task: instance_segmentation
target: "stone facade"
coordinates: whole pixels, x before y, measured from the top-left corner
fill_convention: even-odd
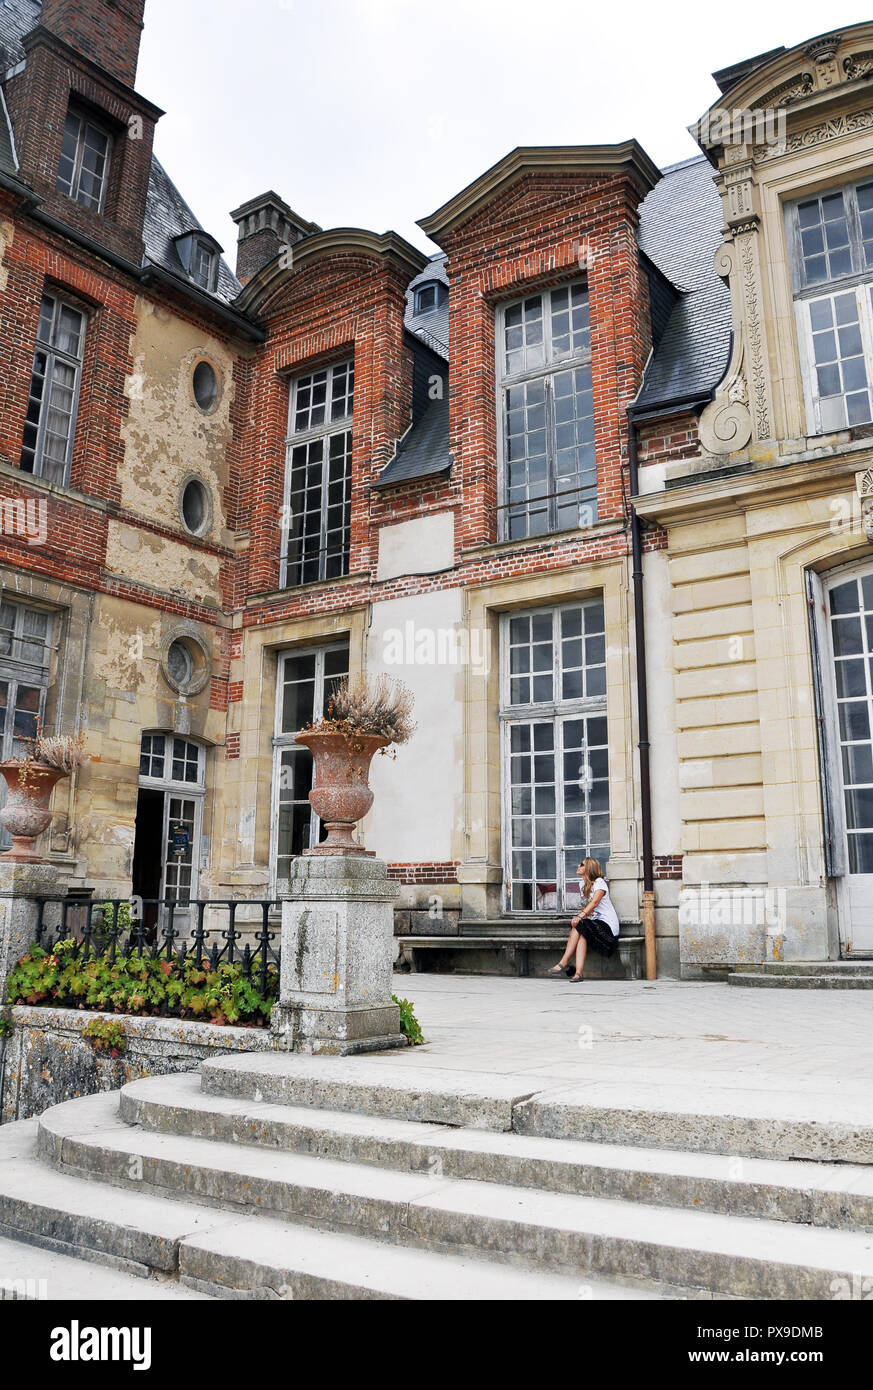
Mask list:
[[[638,458],[651,743],[655,901],[661,973],[698,972],[743,960],[823,958],[853,946],[822,826],[822,755],[809,623],[810,577],[871,554],[855,483],[871,464],[870,428],[814,434],[806,410],[783,214],[786,202],[870,173],[870,122],[862,70],[873,36],[863,24],[835,40],[833,61],[792,48],[749,72],[729,91],[731,107],[782,103],[788,122],[782,145],[711,143],[711,121],[698,131],[724,202],[726,236],[715,263],[731,289],[734,350],[723,381],[706,399],[634,414],[669,287],[639,250],[640,206],[661,177],[639,145],[516,150],[420,224],[445,253],[451,364],[410,327],[409,283],[438,270],[395,233],[319,229],[270,192],[238,208],[240,283],[222,267],[224,293],[208,292],[143,256],[152,131],[160,113],[132,90],[142,4],[63,4],[32,1],[35,27],[21,38],[24,59],[3,84],[20,164],[0,181],[0,350],[9,367],[0,384],[0,493],[46,507],[46,541],[37,546],[4,527],[0,539],[3,596],[53,615],[43,722],[49,729],[84,729],[91,761],[55,793],[55,822],[42,847],[68,886],[108,896],[141,891],[143,857],[166,858],[166,826],[143,831],[150,796],[165,795],[165,815],[191,818],[191,884],[200,896],[274,898],[280,883],[283,670],[285,657],[347,646],[349,670],[400,676],[414,691],[420,731],[394,762],[376,759],[365,841],[386,864],[405,921],[494,921],[510,911],[507,619],[602,604],[603,702],[609,759],[608,873],[621,917],[639,916],[643,879],[635,625],[628,517],[631,454]],[[596,512],[589,524],[507,539],[496,365],[502,308],[583,284],[589,316]],[[288,503],[289,394],[295,381],[347,361],[354,364],[348,551],[342,574],[291,584],[282,574]],[[70,470],[63,485],[20,470],[40,302],[49,289],[86,310],[87,329]],[[55,187],[60,143],[70,99],[100,110],[117,146],[102,212],[86,208]],[[421,418],[421,384],[449,378],[446,465],[384,486],[383,474]],[[143,774],[143,736],[181,739],[200,759],[190,785]],[[681,914],[685,896],[706,887],[738,894],[753,916],[705,924]],[[556,918],[561,874],[554,865],[535,872],[555,883],[522,913]],[[199,488],[199,521],[188,526],[184,502],[192,482]],[[179,681],[170,648],[181,643],[194,665]],[[766,891],[781,893],[779,912],[754,915]],[[205,406],[196,383],[205,368],[215,387]],[[574,711],[551,713],[555,729]]]
[[[856,481],[871,465],[870,425],[822,433],[813,419],[814,377],[803,377],[804,339],[787,209],[798,200],[870,178],[869,92],[857,78],[873,39],[869,24],[831,37],[827,63],[813,44],[787,50],[739,80],[719,105],[741,111],[776,107],[784,121],[774,141],[707,141],[712,111],[699,122],[698,132],[722,194],[726,229],[715,267],[730,285],[734,321],[732,361],[714,399],[699,416],[699,449],[686,449],[687,419],[680,415],[646,425],[645,463],[637,509],[667,531],[685,914],[680,931],[683,974],[744,962],[820,960],[871,953],[873,941],[863,903],[851,901],[853,875],[847,872],[837,733],[831,721],[832,656],[827,632],[830,613],[820,594],[834,576],[866,572],[871,552],[856,495]]]

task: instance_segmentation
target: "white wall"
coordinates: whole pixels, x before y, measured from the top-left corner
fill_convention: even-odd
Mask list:
[[[367,674],[373,676],[386,673],[410,687],[415,699],[414,716],[418,726],[411,742],[397,750],[396,761],[378,755],[373,761],[370,783],[375,795],[374,807],[362,825],[365,845],[390,862],[449,861],[456,857],[453,842],[453,827],[463,814],[463,698],[465,667],[452,650],[446,635],[463,633],[462,591],[454,589],[375,603],[367,643]]]

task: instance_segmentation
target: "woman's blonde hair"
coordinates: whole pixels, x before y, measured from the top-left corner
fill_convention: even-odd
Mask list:
[[[603,871],[600,862],[596,859],[587,856],[582,862],[581,866],[588,881],[593,883],[598,878],[603,877]]]

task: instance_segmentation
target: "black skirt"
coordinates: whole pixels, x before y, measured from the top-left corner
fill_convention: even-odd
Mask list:
[[[578,928],[580,934],[584,937],[590,948],[607,957],[612,956],[616,949],[618,939],[605,921],[595,916],[591,916],[582,920]]]

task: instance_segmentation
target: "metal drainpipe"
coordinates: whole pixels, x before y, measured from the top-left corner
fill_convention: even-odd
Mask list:
[[[655,980],[657,973],[652,836],[650,757],[642,552],[640,522],[634,506],[629,505],[632,548],[632,578],[633,582],[640,776],[640,804],[643,874],[643,888],[641,910],[644,931],[646,980]],[[627,413],[628,433],[629,488],[631,497],[638,495],[638,464],[636,428],[630,408]]]

